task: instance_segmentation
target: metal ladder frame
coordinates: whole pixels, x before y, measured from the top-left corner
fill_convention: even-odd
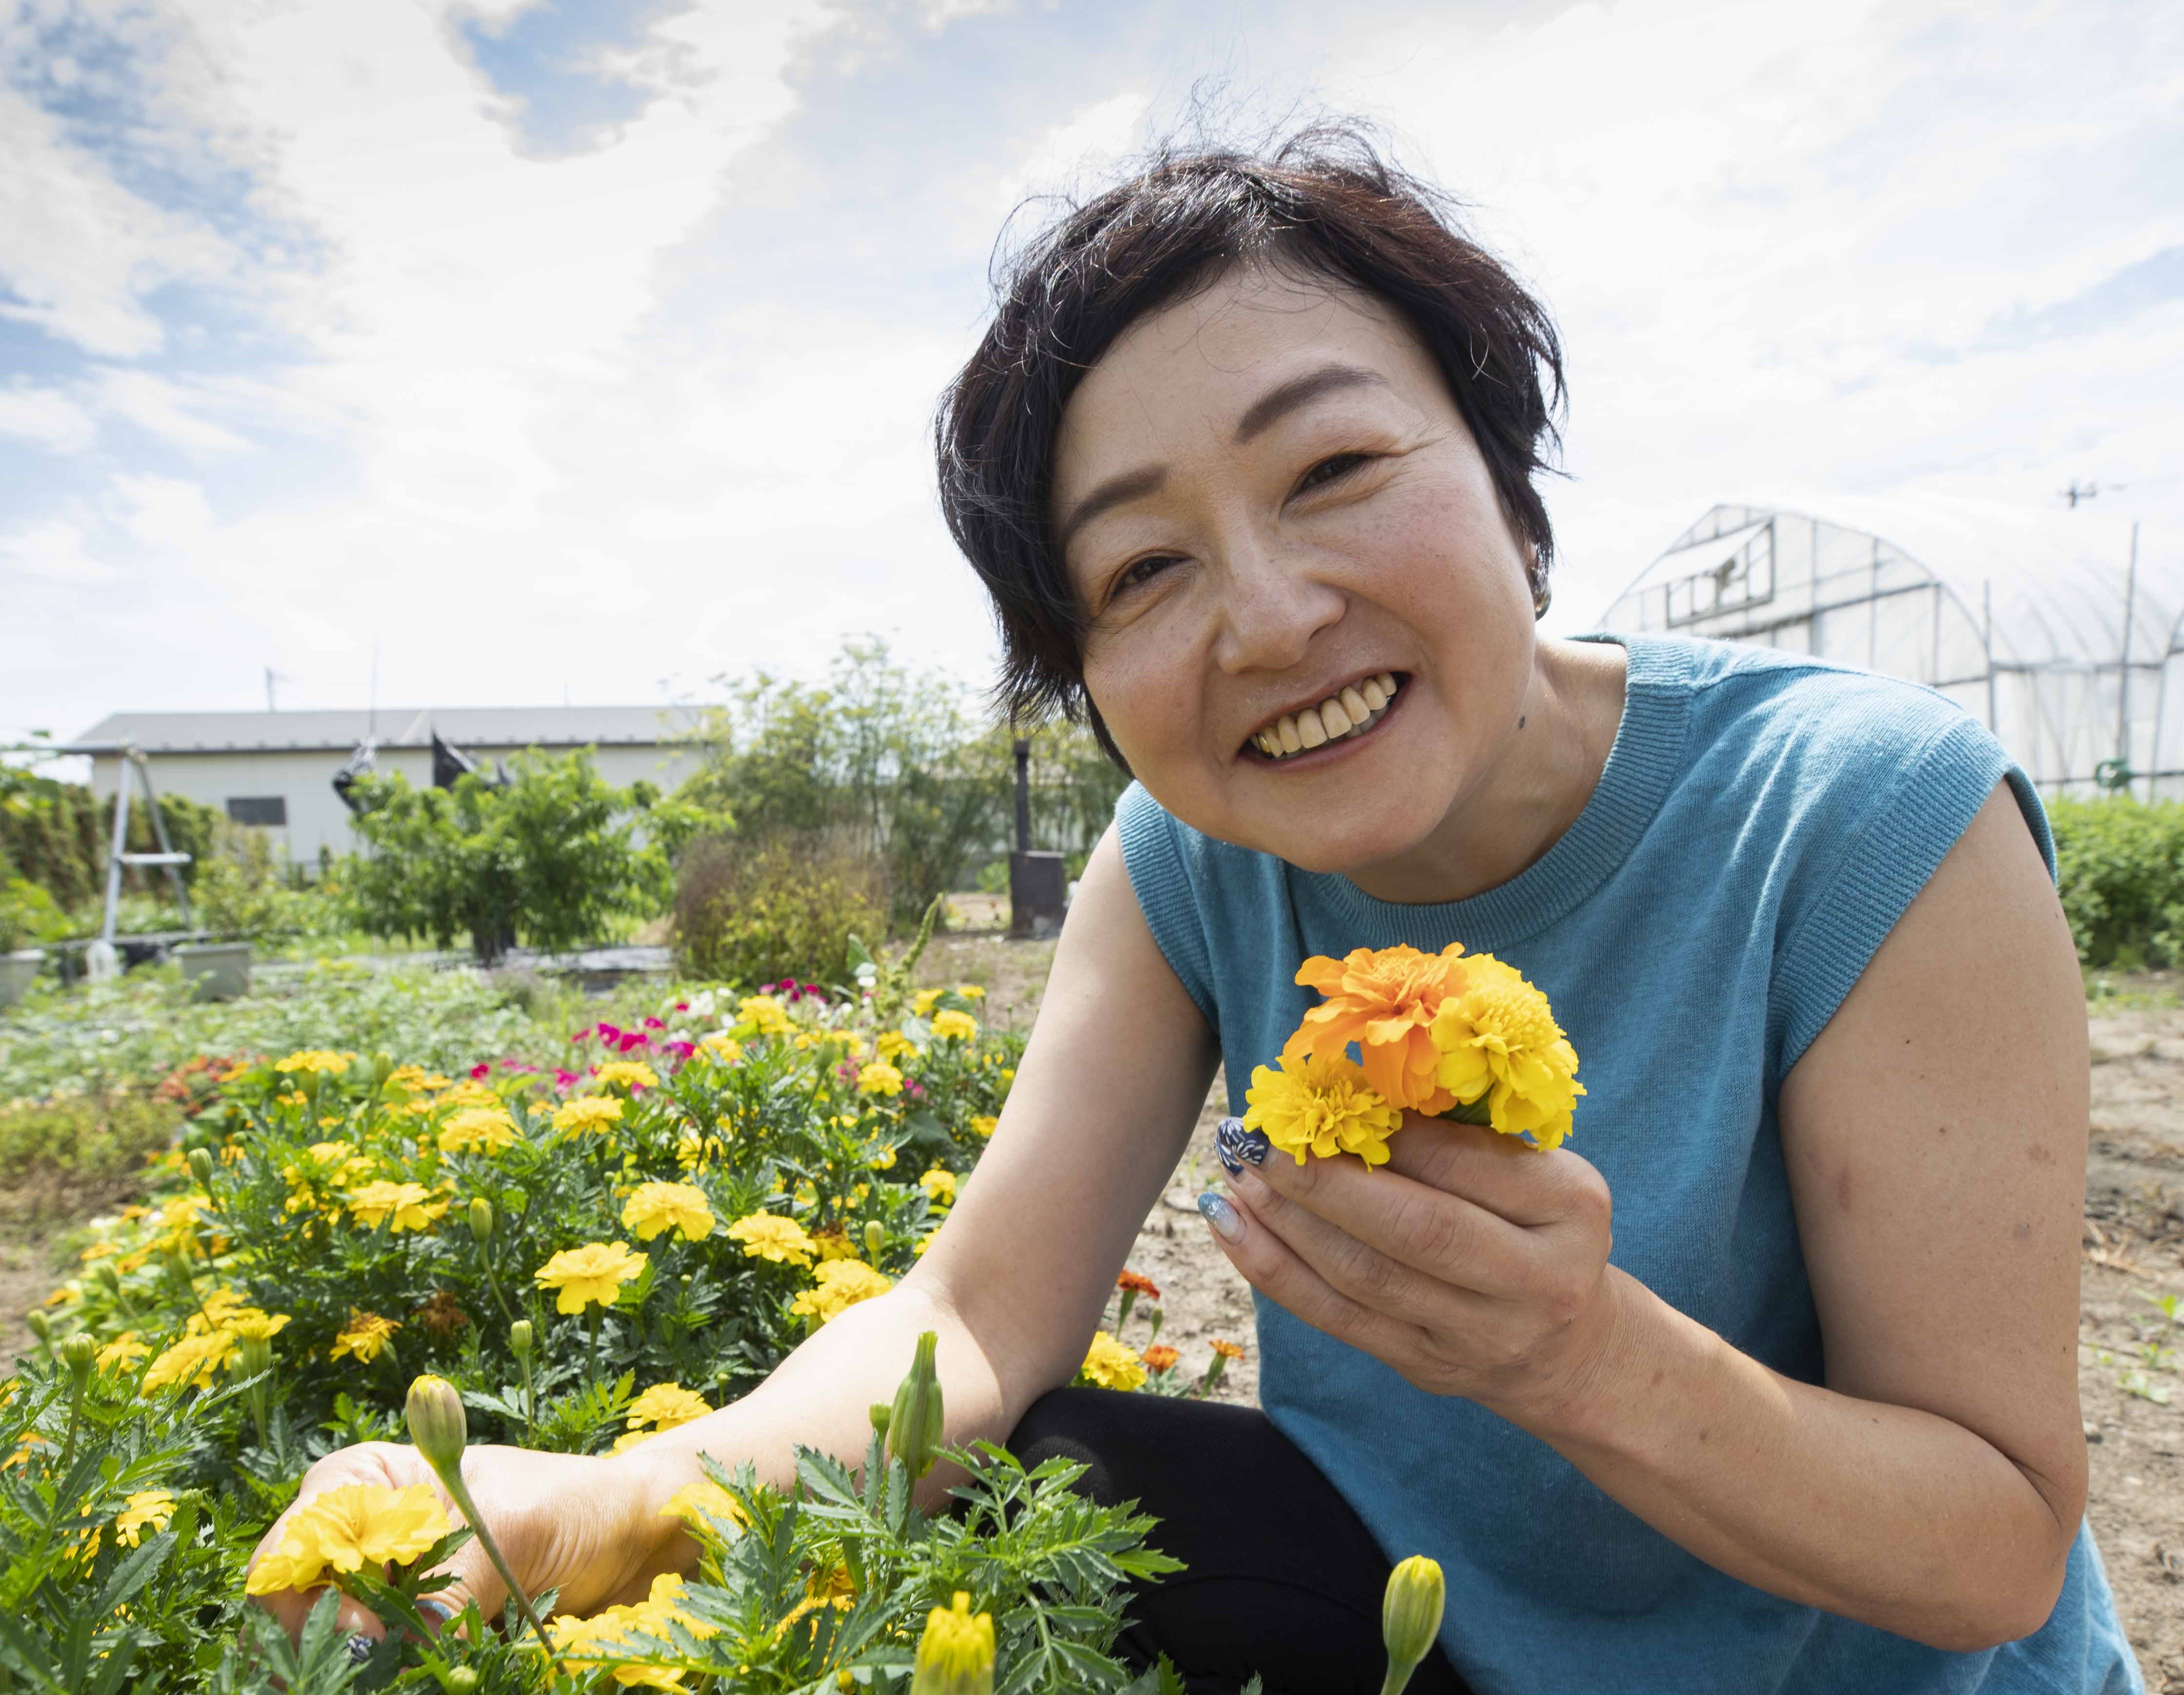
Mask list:
[[[111,945],[115,938],[123,867],[160,866],[166,868],[186,931],[194,927],[180,867],[191,862],[192,856],[172,850],[158,804],[147,760],[132,744],[123,744],[116,750],[120,756],[112,837],[109,859],[103,920],[100,939]],[[130,775],[133,768],[142,785],[159,851],[135,855],[126,850],[130,806]]]

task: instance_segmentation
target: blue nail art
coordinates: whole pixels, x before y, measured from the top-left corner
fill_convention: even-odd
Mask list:
[[[435,1615],[439,1624],[444,1625],[455,1615],[456,1609],[448,1603],[434,1597],[423,1597],[417,1602],[418,1610]]]
[[[1216,1129],[1216,1151],[1224,1167],[1233,1177],[1240,1168],[1240,1162],[1247,1162],[1255,1166],[1262,1165],[1271,1148],[1270,1140],[1261,1131],[1245,1129],[1240,1118],[1232,1117],[1223,1119]]]
[[[348,1656],[354,1664],[360,1665],[370,1659],[376,1645],[372,1639],[360,1632],[353,1635],[348,1639],[347,1647]]]
[[[1226,1241],[1235,1241],[1243,1232],[1244,1224],[1241,1216],[1226,1199],[1209,1190],[1198,1197],[1198,1207],[1213,1229]]]

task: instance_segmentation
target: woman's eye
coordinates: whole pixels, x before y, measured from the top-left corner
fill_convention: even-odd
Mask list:
[[[1316,464],[1298,481],[1297,492],[1303,492],[1338,481],[1369,461],[1372,455],[1357,453],[1346,453],[1334,455]]]
[[[1156,555],[1135,560],[1118,573],[1112,585],[1112,594],[1122,594],[1141,587],[1177,561],[1173,555]]]

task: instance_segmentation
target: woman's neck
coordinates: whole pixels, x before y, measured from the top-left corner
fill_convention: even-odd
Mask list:
[[[1518,722],[1481,783],[1463,795],[1431,835],[1404,853],[1349,872],[1350,879],[1368,895],[1396,904],[1436,904],[1468,898],[1512,879],[1542,856],[1580,816],[1598,782],[1621,721],[1624,696],[1626,651],[1618,644],[1542,640],[1537,647],[1532,676]]]

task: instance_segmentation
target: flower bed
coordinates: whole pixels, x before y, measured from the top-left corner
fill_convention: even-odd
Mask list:
[[[43,1346],[0,1391],[0,1554],[5,1561],[0,1660],[25,1686],[196,1689],[379,1687],[538,1691],[627,1683],[739,1689],[906,1688],[920,1625],[961,1591],[994,1619],[1004,1689],[1121,1689],[1109,1597],[1129,1573],[1159,1570],[1138,1520],[1069,1495],[1067,1466],[1026,1474],[998,1449],[972,1456],[964,1515],[927,1521],[874,1458],[863,1475],[807,1453],[791,1496],[717,1472],[686,1515],[708,1550],[700,1571],[640,1608],[554,1623],[556,1656],[520,1629],[389,1642],[361,1670],[332,1636],[332,1605],[296,1651],[243,1598],[245,1562],[311,1461],[342,1444],[403,1437],[403,1397],[420,1372],[454,1385],[473,1438],[578,1453],[622,1449],[744,1394],[806,1335],[907,1272],[968,1179],[1012,1079],[1021,1039],[980,1028],[976,989],[909,994],[882,975],[879,994],[837,999],[793,984],[760,996],[676,995],[636,1023],[579,1031],[560,1069],[487,1061],[454,1076],[347,1050],[306,1049],[218,1069],[148,1203],[98,1222],[82,1266],[38,1315]],[[443,1546],[430,1516],[397,1503],[354,1509],[326,1570],[400,1618]],[[1171,1349],[1117,1341],[1132,1317],[1157,1337],[1157,1291],[1128,1274],[1080,1381],[1197,1393],[1220,1367],[1191,1379]]]

